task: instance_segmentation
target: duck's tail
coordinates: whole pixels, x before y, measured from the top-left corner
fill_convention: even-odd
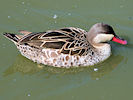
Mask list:
[[[3,35],[7,38],[14,42],[15,43],[17,43],[19,41],[19,37],[18,39],[17,35],[10,33],[4,33]]]

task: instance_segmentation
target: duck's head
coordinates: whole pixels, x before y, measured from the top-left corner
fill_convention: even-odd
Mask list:
[[[116,35],[113,29],[110,25],[101,23],[98,23],[92,26],[87,34],[88,41],[92,43],[93,44],[100,44],[107,43],[109,41],[113,41],[124,45],[127,44],[127,41],[123,39]]]

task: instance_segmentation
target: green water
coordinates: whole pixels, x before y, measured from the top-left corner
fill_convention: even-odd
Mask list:
[[[133,20],[133,0],[1,0],[0,5],[0,100],[133,100],[133,59],[132,61],[133,55]],[[112,47],[112,56],[107,60],[102,63],[92,67],[67,69],[54,68],[47,66],[39,65],[31,61],[20,55],[15,46],[12,42],[2,36],[2,32],[8,32],[17,33],[18,30],[27,30],[35,32],[48,30],[49,29],[58,29],[58,28],[71,26],[78,27],[88,30],[91,26],[98,22],[102,22],[107,23],[113,26],[115,31],[120,36],[124,38],[128,41],[128,45],[124,46],[116,43],[111,43]],[[42,66],[45,68],[38,68]]]

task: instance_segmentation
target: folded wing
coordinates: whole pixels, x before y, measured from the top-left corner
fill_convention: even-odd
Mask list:
[[[87,54],[91,45],[89,43],[86,38],[86,37],[85,33],[87,32],[79,28],[67,27],[69,28],[64,28],[57,30],[51,30],[44,32],[34,33],[30,33],[21,38],[19,41],[20,44],[25,44],[41,49],[59,49],[61,53],[73,55],[78,55],[83,56]]]

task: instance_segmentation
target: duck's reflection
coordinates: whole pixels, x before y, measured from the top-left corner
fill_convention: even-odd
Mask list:
[[[7,76],[14,73],[19,72],[23,74],[25,74],[32,75],[37,73],[41,73],[41,75],[43,75],[47,73],[48,74],[63,74],[61,75],[70,74],[74,74],[80,72],[87,72],[91,78],[95,80],[99,79],[105,75],[109,73],[118,66],[123,59],[124,57],[120,55],[112,55],[110,58],[103,62],[97,65],[93,66],[84,67],[80,68],[68,68],[70,69],[62,68],[58,68],[47,66],[40,64],[34,63],[26,58],[20,55],[18,55],[16,60],[13,65],[8,68],[4,73],[4,76]]]

